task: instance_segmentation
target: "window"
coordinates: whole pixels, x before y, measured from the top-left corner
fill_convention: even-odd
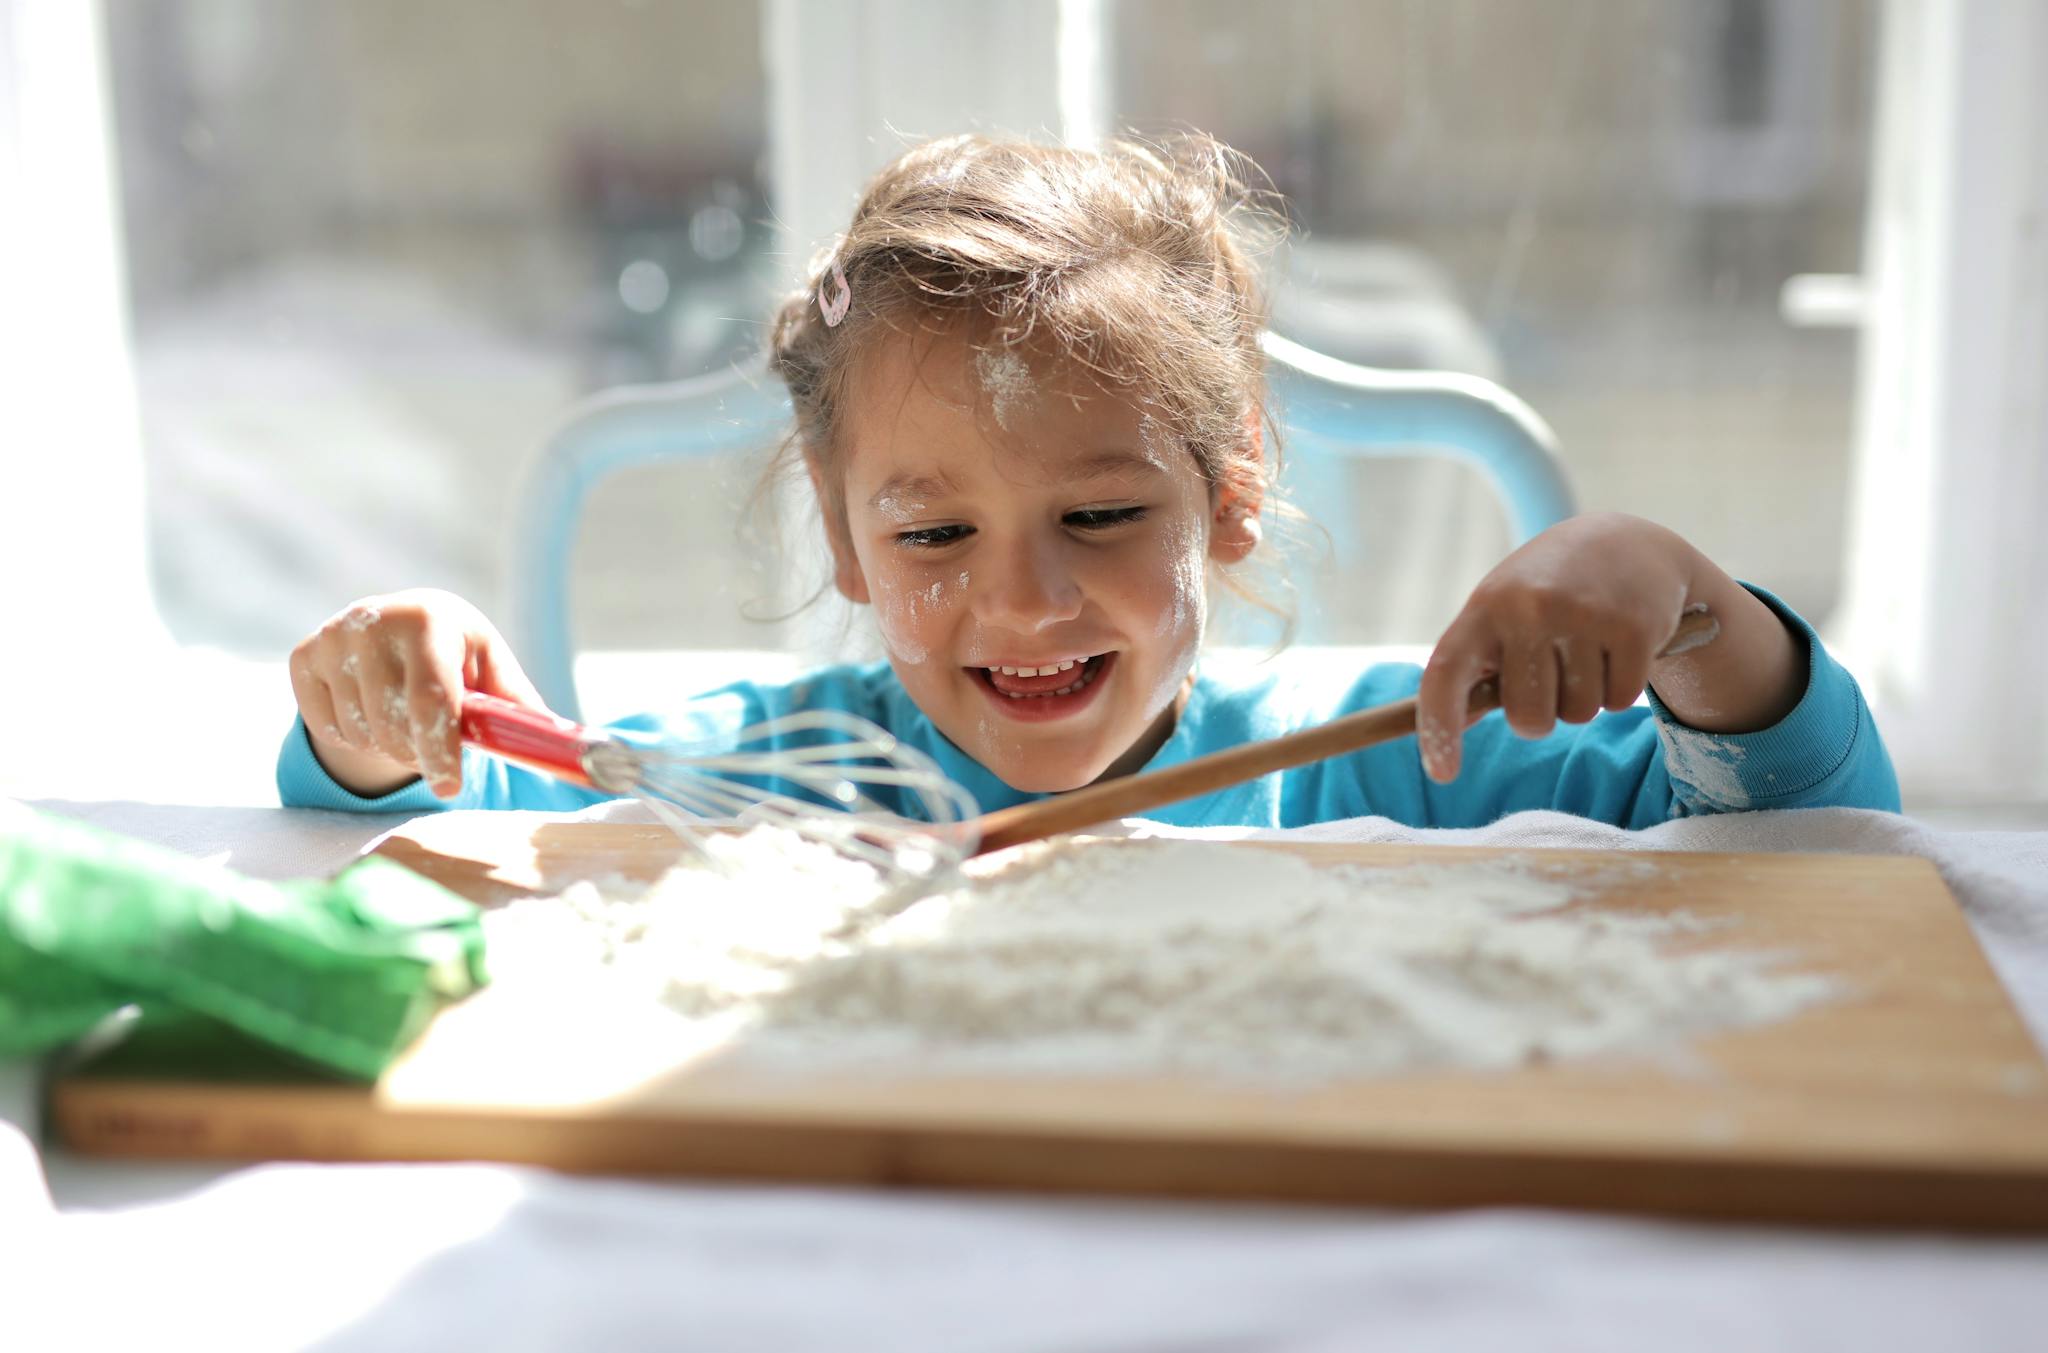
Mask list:
[[[1775,590],[1814,621],[1824,620],[1841,596],[1855,393],[1854,332],[1789,323],[1780,296],[1795,276],[1857,272],[1863,238],[1878,8],[1867,0],[1590,0],[1529,6],[1444,0],[1303,0],[1251,7],[1220,0],[1126,0],[1109,8],[1112,122],[1145,130],[1198,126],[1253,154],[1289,199],[1302,231],[1275,297],[1275,329],[1314,348],[1369,365],[1459,368],[1499,379],[1552,422],[1582,507],[1631,510],[1671,525],[1732,573]],[[1317,587],[1308,634],[1346,642],[1432,640],[1509,540],[1476,475],[1448,463],[1373,461],[1317,471],[1346,489],[1335,558],[1351,585]]]
[[[106,23],[156,599],[179,640],[276,654],[353,596],[406,585],[442,585],[497,610],[517,477],[549,428],[574,398],[599,387],[717,369],[755,341],[769,295],[761,15],[756,3],[584,3],[579,0],[377,0],[281,5],[265,0],[107,0]],[[637,576],[606,549],[622,539],[639,555],[715,539],[730,556],[731,500],[703,492],[700,472],[614,485],[600,496],[586,532],[603,586],[590,589],[592,639],[619,647],[674,642],[678,629],[743,625],[730,601],[678,616],[674,590]]]

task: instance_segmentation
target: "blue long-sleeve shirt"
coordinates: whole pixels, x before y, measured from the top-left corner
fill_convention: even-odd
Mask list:
[[[1807,688],[1795,708],[1771,728],[1743,734],[1711,734],[1682,725],[1651,692],[1647,705],[1601,714],[1585,725],[1561,725],[1543,739],[1520,739],[1496,710],[1466,731],[1461,775],[1446,786],[1427,778],[1413,737],[1382,744],[1154,810],[1146,816],[1171,824],[1288,827],[1376,814],[1416,827],[1472,827],[1527,809],[1552,809],[1636,829],[1685,815],[1771,808],[1847,806],[1899,811],[1896,775],[1856,682],[1829,654],[1803,619],[1763,589],[1751,588],[1805,644]],[[668,718],[646,713],[605,725],[628,739],[673,739],[717,745],[742,729],[803,708],[833,708],[866,717],[932,758],[987,811],[1045,797],[1012,789],[950,742],[911,700],[886,663],[828,666],[783,684],[737,682],[691,700]],[[1226,676],[1201,670],[1173,732],[1143,769],[1155,770],[1242,743],[1275,737],[1416,693],[1422,669],[1410,664],[1378,664],[1360,673],[1274,672]],[[446,807],[575,810],[608,797],[465,749],[461,793],[441,801],[419,781],[372,800],[337,785],[316,759],[302,721],[286,737],[276,776],[285,805],[363,811],[427,811]]]

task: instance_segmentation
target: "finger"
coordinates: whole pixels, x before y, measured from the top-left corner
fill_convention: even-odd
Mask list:
[[[484,636],[485,641],[472,647],[466,673],[468,688],[498,696],[535,710],[547,712],[547,704],[521,667],[504,640],[494,633]]]
[[[328,678],[326,683],[331,694],[336,714],[335,724],[343,744],[355,751],[376,752],[374,731],[364,711],[358,682],[344,660],[343,669]]]
[[[403,766],[416,767],[417,759],[412,739],[410,714],[405,701],[403,669],[391,656],[383,644],[365,636],[351,645],[342,669],[356,681],[358,704],[369,733],[371,748]]]
[[[461,718],[463,696],[471,689],[485,690],[479,656],[488,643],[488,634],[482,641],[467,625],[448,622],[430,613],[420,616],[420,627],[410,635],[406,651],[408,688],[422,773],[434,794],[448,799],[460,792],[463,776]]]
[[[1517,734],[1526,738],[1541,738],[1554,729],[1557,709],[1558,670],[1555,650],[1549,638],[1524,639],[1519,639],[1507,646],[1501,676],[1502,705],[1508,722]]]
[[[309,732],[315,739],[331,745],[346,745],[336,712],[333,696],[326,683],[318,678],[308,660],[295,658],[290,665],[289,675],[296,702],[302,719]]]
[[[1631,707],[1647,685],[1649,672],[1649,652],[1646,645],[1636,643],[1610,644],[1606,649],[1606,676],[1604,692],[1604,707],[1612,712]]]
[[[462,780],[459,694],[459,684],[451,685],[444,667],[428,653],[407,668],[406,696],[419,766],[432,791],[443,798],[452,797],[460,791]]]
[[[1470,695],[1473,686],[1489,674],[1490,643],[1476,626],[1464,626],[1456,621],[1439,642],[1425,669],[1417,695],[1417,728],[1418,746],[1425,772],[1439,784],[1454,780],[1460,767],[1463,730],[1467,727]]]
[[[1600,710],[1605,691],[1604,651],[1598,646],[1582,639],[1575,643],[1570,637],[1560,636],[1555,642],[1559,670],[1558,717],[1568,724],[1581,724],[1591,721]]]

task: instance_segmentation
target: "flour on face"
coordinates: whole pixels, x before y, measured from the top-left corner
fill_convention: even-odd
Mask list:
[[[920,665],[930,660],[930,650],[919,636],[921,627],[939,612],[954,605],[958,597],[964,594],[965,572],[957,589],[945,579],[935,579],[928,584],[892,592],[877,598],[876,615],[877,623],[892,656],[911,665]]]
[[[878,513],[894,522],[905,523],[912,521],[927,511],[928,505],[921,501],[908,500],[892,493],[885,493],[875,499],[873,504]]]
[[[1026,411],[1036,401],[1037,391],[1028,365],[1016,351],[1006,348],[980,348],[975,355],[975,368],[982,390],[990,402],[992,414],[1000,428],[1010,432],[1013,417]]]

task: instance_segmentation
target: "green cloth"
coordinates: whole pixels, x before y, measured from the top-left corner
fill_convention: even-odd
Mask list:
[[[397,864],[371,856],[331,879],[272,883],[240,876],[165,849],[7,805],[0,805],[0,1056],[37,1055],[75,1040],[117,1012],[135,1005],[147,1016],[198,1016],[331,1071],[371,1080],[410,1044],[443,1001],[465,995],[487,981],[477,907]]]

